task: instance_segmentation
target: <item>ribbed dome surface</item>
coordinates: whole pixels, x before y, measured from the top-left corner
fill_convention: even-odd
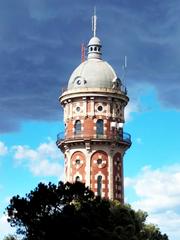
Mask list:
[[[111,66],[106,62],[100,59],[93,58],[95,59],[89,59],[86,61],[80,64],[73,72],[69,80],[68,86],[68,90],[70,90],[76,88],[112,88],[113,81],[118,78],[115,72]]]

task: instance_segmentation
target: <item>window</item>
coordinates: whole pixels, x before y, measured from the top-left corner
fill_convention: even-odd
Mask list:
[[[80,120],[77,120],[75,123],[75,134],[80,134],[81,132],[81,124]]]
[[[76,81],[77,85],[81,85],[81,79],[79,79]]]
[[[76,161],[76,165],[79,165],[80,163],[80,159],[76,159],[75,163]]]
[[[96,133],[99,135],[103,135],[103,131],[104,133],[103,128],[103,121],[104,120],[100,119],[98,121],[97,119],[96,126]]]
[[[97,179],[97,195],[100,196],[101,196],[102,190],[102,176],[99,175]]]
[[[99,110],[97,111],[102,111],[103,109],[103,108],[100,104],[97,109]]]
[[[78,176],[76,176],[75,181],[80,181],[80,177]]]
[[[78,105],[76,108],[77,113],[78,112],[80,111],[80,107]]]
[[[100,159],[97,159],[97,164],[99,164],[97,165],[102,164],[102,159],[98,158]]]

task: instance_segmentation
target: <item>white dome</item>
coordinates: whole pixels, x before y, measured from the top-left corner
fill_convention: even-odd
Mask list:
[[[113,83],[117,78],[117,76],[115,72],[111,66],[106,62],[100,59],[94,58],[92,58],[80,64],[73,72],[69,80],[68,86],[68,90],[74,89],[77,88],[111,88],[113,87]]]
[[[99,38],[97,37],[92,37],[89,42],[88,45],[88,46],[93,45],[100,45],[101,47],[101,42]]]

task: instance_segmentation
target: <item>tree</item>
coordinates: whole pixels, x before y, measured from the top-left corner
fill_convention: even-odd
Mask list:
[[[117,201],[111,202],[111,201],[94,196],[93,192],[82,183],[76,182],[72,184],[67,182],[68,183],[59,182],[57,186],[51,183],[47,185],[40,183],[34,191],[32,191],[24,197],[14,196],[10,201],[10,203],[6,210],[8,214],[8,220],[13,227],[17,227],[17,234],[23,234],[25,240],[51,240],[54,235],[61,239],[63,235],[68,239],[72,238],[75,240],[87,239],[86,240],[94,239],[99,240],[101,239],[106,240],[159,240],[168,240],[167,236],[162,234],[156,227],[152,228],[148,225],[145,224],[147,213],[140,211],[135,211],[128,205],[122,205]]]
[[[2,239],[4,240],[17,240],[17,236],[10,234],[9,234]]]
[[[142,234],[144,238],[144,239],[153,240],[157,240],[155,239],[162,240],[168,240],[168,236],[166,234],[162,235],[159,228],[153,224],[146,224],[143,229]]]

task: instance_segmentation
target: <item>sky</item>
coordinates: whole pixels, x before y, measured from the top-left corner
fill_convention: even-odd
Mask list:
[[[148,212],[148,222],[157,224],[161,231],[168,234],[170,240],[180,240],[180,145],[179,141],[180,125],[180,25],[180,2],[176,0],[153,0],[149,1],[139,0],[75,0],[0,0],[0,240],[6,235],[14,231],[9,225],[3,212],[8,205],[11,197],[18,194],[22,196],[34,189],[39,182],[51,182],[56,183],[63,178],[63,155],[56,146],[56,134],[63,131],[63,111],[57,99],[66,87],[71,73],[81,63],[81,43],[87,44],[92,35],[91,24],[91,18],[95,5],[97,10],[97,35],[101,40],[103,47],[103,59],[112,65],[118,75],[127,86],[130,101],[126,109],[126,118],[125,131],[131,134],[132,140],[132,146],[126,153],[124,159],[125,191],[125,201],[135,209],[141,209]],[[126,55],[128,67],[125,74],[122,67]]]

